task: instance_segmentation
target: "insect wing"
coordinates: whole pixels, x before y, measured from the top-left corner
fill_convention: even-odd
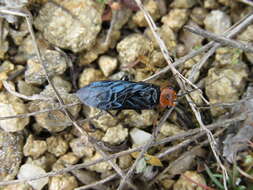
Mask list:
[[[152,109],[159,103],[158,100],[160,94],[160,90],[159,87],[156,86],[148,83],[142,83],[138,82],[140,83],[133,83],[126,89],[120,93],[118,95],[118,99],[122,99],[123,96],[123,101],[122,105],[123,109],[132,109],[139,110],[148,109]]]
[[[110,82],[102,81],[97,81],[99,82],[94,82],[78,90],[76,93],[80,100],[85,104],[90,106],[100,108],[98,109],[106,110],[107,107],[106,102],[110,102],[111,93],[111,89],[110,87],[111,83]],[[101,107],[101,104],[105,105]]]
[[[136,110],[147,109],[151,109],[155,107],[158,103],[160,92],[159,87],[148,83],[137,82],[133,82],[118,80],[120,81],[102,81],[94,82],[87,86],[82,88],[77,91],[77,95],[84,104],[95,107],[104,110],[134,109]]]

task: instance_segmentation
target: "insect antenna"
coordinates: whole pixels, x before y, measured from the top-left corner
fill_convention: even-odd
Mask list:
[[[180,97],[179,98],[191,93],[192,92],[196,91],[197,90],[202,90],[200,88],[197,88],[193,89],[184,93],[176,95],[178,96],[176,97]]]

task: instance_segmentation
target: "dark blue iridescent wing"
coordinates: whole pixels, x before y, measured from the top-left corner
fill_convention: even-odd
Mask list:
[[[131,109],[139,110],[146,109],[151,109],[155,107],[159,103],[160,89],[159,87],[152,84],[140,82],[134,82],[118,80],[119,81],[102,81],[94,82],[84,87],[77,91],[77,95],[83,103],[90,106],[98,108],[104,110],[110,110]]]

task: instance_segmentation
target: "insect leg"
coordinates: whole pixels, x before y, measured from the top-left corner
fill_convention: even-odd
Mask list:
[[[113,114],[110,112],[110,111],[106,110],[104,111],[113,117],[117,116]]]
[[[118,116],[122,110],[117,110],[116,114],[114,115],[117,116]]]
[[[140,110],[133,110],[139,114],[141,114],[143,112]]]

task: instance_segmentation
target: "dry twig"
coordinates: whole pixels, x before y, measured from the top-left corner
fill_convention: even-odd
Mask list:
[[[211,39],[218,43],[219,43],[224,46],[229,46],[235,48],[241,49],[245,51],[245,52],[249,52],[253,53],[253,46],[252,46],[249,44],[244,43],[234,40],[228,38],[223,36],[219,35],[213,33],[202,29],[198,27],[190,26],[189,25],[184,27],[185,29],[191,32],[204,37],[207,38]]]
[[[47,100],[52,100],[52,98],[49,98],[42,95],[36,94],[37,95],[28,96],[21,94],[15,91],[11,85],[6,81],[2,81],[2,83],[6,90],[11,94],[20,98],[27,100],[44,100],[49,101]]]

